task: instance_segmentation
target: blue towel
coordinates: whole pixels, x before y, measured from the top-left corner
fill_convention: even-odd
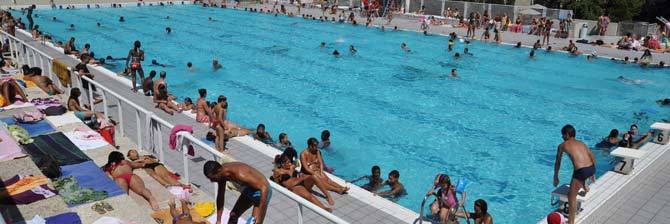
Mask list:
[[[207,140],[207,137],[202,137],[204,138],[199,139],[210,146],[214,146],[216,144],[214,143],[216,142]]]
[[[71,212],[67,212],[69,213],[58,214],[60,215],[53,216],[46,218],[46,224],[82,224],[82,222],[77,214],[78,213]]]
[[[53,132],[55,132],[55,129],[45,120],[40,121],[35,123],[20,123],[16,121],[13,117],[2,117],[0,119],[8,125],[17,125],[27,130],[31,137],[34,137],[40,135],[47,134]]]
[[[84,188],[91,188],[97,191],[106,191],[109,197],[120,195],[126,193],[111,179],[92,161],[88,161],[77,164],[71,165],[61,166],[62,177],[73,176],[77,181],[79,185]]]

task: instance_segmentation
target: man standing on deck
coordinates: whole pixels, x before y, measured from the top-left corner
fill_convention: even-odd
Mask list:
[[[582,188],[584,188],[585,192],[584,194],[588,193],[589,189],[585,182],[589,177],[593,183],[595,180],[595,159],[589,148],[582,142],[575,139],[575,130],[573,126],[568,124],[563,127],[561,131],[564,142],[559,145],[558,147],[555,165],[553,185],[556,186],[559,184],[558,171],[559,173],[563,152],[567,153],[573,164],[574,169],[568,195],[568,201],[569,211],[568,218],[570,224],[574,224],[576,217],[576,200],[577,192]]]
[[[220,224],[222,215],[224,208],[224,203],[226,184],[227,180],[238,184],[241,187],[240,192],[241,194],[234,206],[231,212],[227,223],[234,224],[238,222],[238,218],[249,208],[253,206],[251,222],[246,223],[262,224],[272,195],[272,189],[264,175],[249,165],[239,162],[230,162],[222,165],[215,161],[207,161],[204,165],[203,171],[205,175],[210,181],[218,183],[218,191],[216,201],[217,210],[216,219],[216,224]]]

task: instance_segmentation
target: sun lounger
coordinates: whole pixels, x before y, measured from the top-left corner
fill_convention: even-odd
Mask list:
[[[629,160],[631,162],[625,161],[623,161],[618,164],[614,167],[618,167],[620,168],[614,170],[617,172],[628,175],[627,174],[631,173],[634,167],[634,160],[639,159],[647,153],[647,151],[622,147],[618,147],[613,151],[609,154],[612,156],[624,158],[625,160]]]

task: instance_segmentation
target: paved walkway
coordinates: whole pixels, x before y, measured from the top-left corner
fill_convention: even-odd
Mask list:
[[[368,202],[355,198],[351,195],[338,195],[334,194],[335,204],[333,208],[334,214],[352,223],[405,223],[412,222],[418,215],[405,208],[389,202],[377,202],[375,208]],[[150,98],[129,91],[129,87],[115,79],[91,70],[95,77],[95,81],[103,84],[108,88],[134,103],[155,114],[174,125],[179,124],[191,125],[194,129],[194,136],[201,138],[205,136],[208,130],[206,126],[183,114],[177,114],[171,116],[158,109],[154,108]],[[270,177],[272,157],[234,139],[229,141],[227,154],[230,160],[241,161],[251,165],[266,175]],[[273,196],[266,218],[269,223],[297,223],[298,218],[297,204],[287,197],[278,192],[274,191]],[[213,198],[215,186],[202,175],[202,167],[205,161],[213,159],[212,155],[201,149],[196,149],[196,156],[188,160],[191,183],[197,186]],[[164,157],[163,162],[177,172],[183,169],[181,152],[167,149],[169,129],[162,127],[163,134],[159,136],[150,136],[148,131],[142,131],[142,137],[145,151],[151,151],[156,155],[160,155],[159,146],[146,146],[147,139],[159,139],[163,142],[164,150]],[[129,105],[122,105],[124,117],[120,124],[124,126],[126,137],[137,143],[137,122],[134,112]],[[56,59],[63,61],[72,68],[79,62],[74,59],[31,39],[27,36],[17,33],[18,37],[48,54]],[[328,223],[324,219],[307,209],[303,209],[304,215],[303,222],[308,223]],[[228,191],[225,204],[225,208],[232,208],[239,193]],[[145,122],[146,117],[142,115],[139,122]],[[399,214],[403,214],[402,219],[396,218]],[[378,197],[370,201],[383,200]],[[115,113],[117,109],[110,109],[110,112]],[[120,118],[115,114],[111,114],[115,118]],[[166,79],[170,80],[170,73]],[[244,214],[249,215],[250,211]],[[151,124],[155,128],[156,124]]]
[[[600,56],[619,58],[629,57],[631,61],[636,57],[639,58],[644,53],[641,51],[621,50],[596,46],[587,44],[581,44],[577,43],[578,50],[589,54],[595,51]],[[386,20],[378,19],[372,23],[377,26],[383,23],[387,31],[396,26],[400,29],[410,31],[418,31],[420,26],[418,18],[404,15],[396,14],[390,25],[386,24]],[[541,36],[530,35],[523,33],[501,32],[503,43],[512,44],[519,42],[526,46],[532,46],[537,40],[541,40]],[[456,32],[460,36],[464,36],[468,33],[466,28],[453,28],[443,25],[441,26],[430,26],[429,33],[436,34],[447,35],[452,32]],[[295,13],[298,20],[301,14],[311,14],[317,18],[323,15],[321,9],[317,8],[303,8],[300,14],[296,14],[297,8],[292,5],[286,5],[287,10]],[[570,39],[556,38],[551,37],[549,45],[554,49],[560,49],[568,45]],[[660,61],[664,61],[667,66],[670,61],[670,53],[665,53],[661,54],[653,53],[654,63],[658,63]],[[356,21],[363,26],[365,25],[366,17],[360,17],[356,11]],[[260,8],[261,4],[251,3],[244,3],[241,7],[249,7]],[[476,31],[476,38],[480,38],[484,30],[480,29]],[[588,36],[589,41],[594,41],[601,38],[598,36]],[[273,4],[264,4],[265,9],[272,9]],[[328,20],[332,17],[337,17],[338,15],[327,14]],[[613,37],[605,37],[607,43]],[[445,49],[447,44],[445,38]],[[546,44],[543,48],[547,48]]]

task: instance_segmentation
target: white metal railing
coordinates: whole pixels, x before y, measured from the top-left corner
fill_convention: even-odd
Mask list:
[[[151,112],[136,104],[92,79],[84,76],[80,76],[77,71],[71,71],[71,84],[68,89],[76,87],[87,91],[86,95],[92,111],[96,111],[96,105],[94,102],[94,95],[99,96],[102,100],[102,112],[106,117],[110,115],[110,106],[109,102],[113,96],[116,100],[116,104],[118,117],[120,137],[126,134],[123,108],[130,109],[134,112],[136,133],[136,142],[139,149],[148,148],[149,143],[155,143],[158,145],[153,149],[158,149],[159,159],[165,163],[164,143],[163,139],[171,130],[174,126]],[[0,36],[10,39],[10,51],[17,64],[27,64],[31,66],[40,66],[44,68],[45,63],[51,65],[53,58],[18,38],[12,36],[0,30]],[[272,188],[295,202],[298,207],[298,223],[303,224],[303,209],[306,208],[331,222],[341,224],[348,224],[348,222],[317,206],[273,181],[268,180]],[[179,132],[177,135],[181,144],[177,146],[181,151],[183,171],[183,178],[186,183],[190,183],[190,175],[188,163],[188,146],[193,145],[198,146],[196,148],[202,149],[207,153],[211,154],[213,159],[217,161],[225,157],[224,154],[216,150],[187,132]],[[158,142],[149,141],[145,142],[143,134],[148,134],[151,136],[158,136]],[[57,79],[49,68],[48,76],[62,87],[58,78]],[[155,122],[157,130],[151,129],[151,122]],[[214,195],[216,191],[217,184],[212,184]],[[87,80],[87,85],[85,89],[81,80]],[[144,114],[145,122],[141,122],[143,116]],[[96,88],[96,93],[91,89]],[[96,71],[99,69],[91,69],[90,70]],[[154,137],[149,140],[155,140]]]
[[[38,49],[28,44],[24,41],[9,34],[4,31],[0,31],[0,35],[1,39],[3,45],[8,44],[4,41],[7,40],[9,45],[9,52],[11,56],[13,63],[14,61],[17,65],[21,65],[25,64],[31,67],[39,67],[43,70],[43,74],[53,80],[57,87],[61,89],[64,87],[57,76],[53,73],[52,68],[53,57],[52,57]]]

